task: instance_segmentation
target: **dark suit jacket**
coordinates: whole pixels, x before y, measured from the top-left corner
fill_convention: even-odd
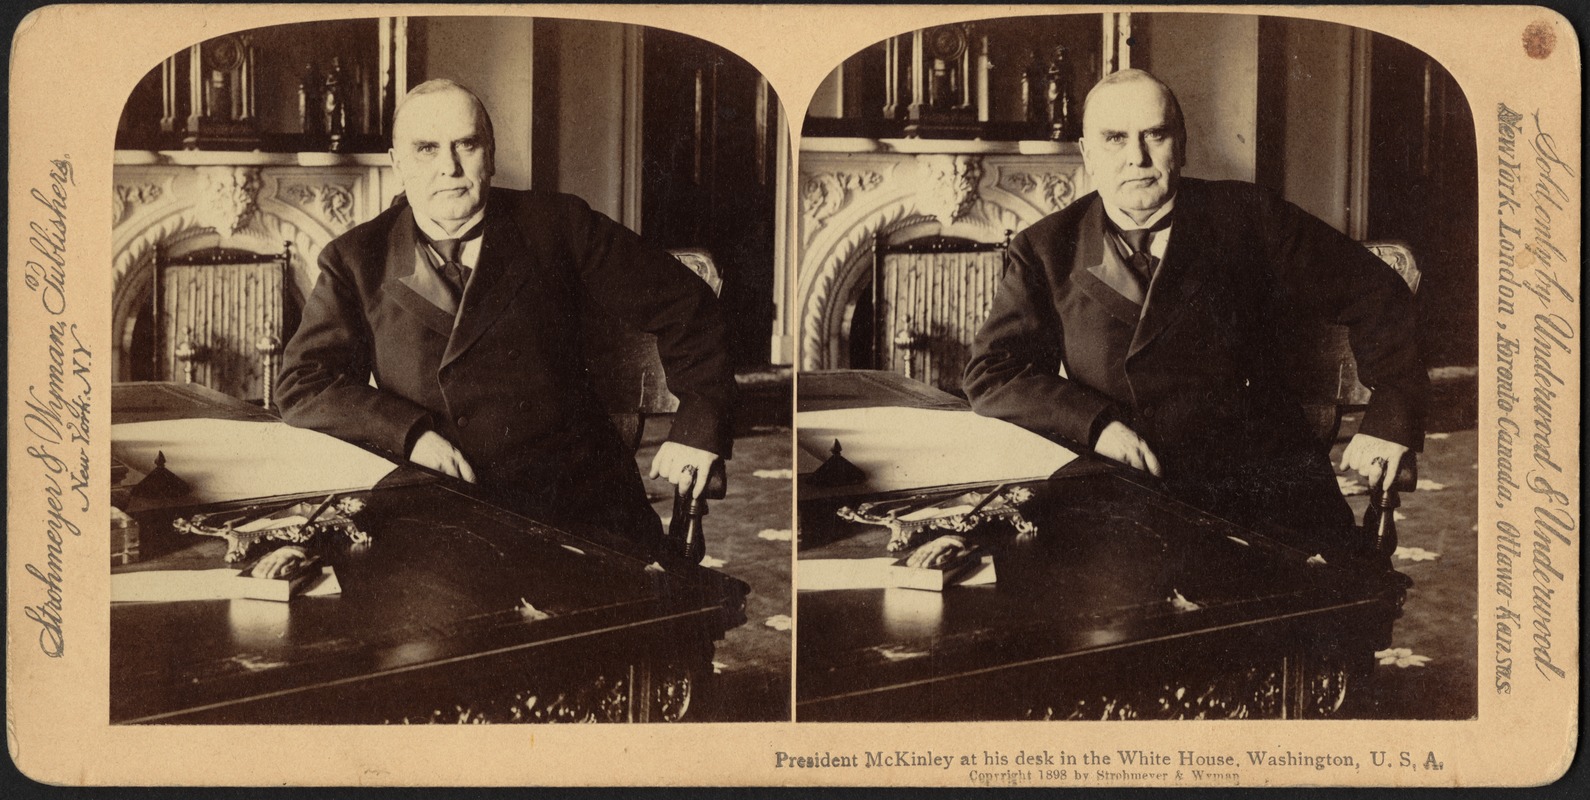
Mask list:
[[[725,329],[715,297],[703,281],[672,257],[570,195],[493,189],[488,197],[481,256],[456,316],[443,308],[450,298],[418,249],[412,210],[403,201],[338,238],[321,254],[319,279],[305,306],[301,325],[287,346],[277,394],[287,422],[376,446],[403,458],[416,435],[429,427],[456,444],[475,469],[482,485],[523,511],[558,513],[580,505],[641,493],[632,455],[625,452],[593,390],[581,348],[581,327],[596,307],[656,337],[670,389],[680,400],[669,438],[728,457],[734,385],[726,354]]]
[[[1422,406],[1427,379],[1417,355],[1412,294],[1398,275],[1367,250],[1302,210],[1249,183],[1183,180],[1178,190],[1169,246],[1141,305],[1133,302],[1129,269],[1103,237],[1106,217],[1097,194],[1090,194],[1018,234],[1010,246],[1010,263],[987,320],[975,340],[963,385],[976,411],[1086,446],[1106,419],[1119,419],[1144,437],[1163,465],[1170,486],[1199,504],[1225,512],[1240,504],[1297,506],[1300,491],[1315,508],[1248,509],[1236,516],[1271,515],[1305,526],[1311,514],[1340,523],[1345,509],[1321,445],[1311,433],[1285,375],[1285,346],[1297,321],[1327,319],[1347,324],[1361,379],[1374,391],[1360,431],[1418,449],[1422,444]],[[1292,486],[1262,499],[1232,485],[1258,481]]]

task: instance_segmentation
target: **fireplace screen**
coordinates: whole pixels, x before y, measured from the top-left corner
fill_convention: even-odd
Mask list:
[[[872,330],[865,339],[871,343],[873,368],[893,371],[957,394],[973,338],[987,315],[1004,270],[1009,231],[1004,241],[995,244],[938,236],[891,245],[881,235],[875,239],[872,284],[870,297]]]
[[[200,383],[231,396],[270,405],[269,393],[283,342],[297,326],[298,308],[289,291],[288,271],[290,250],[272,255],[216,247],[175,258],[157,255],[150,308],[153,324],[146,326],[151,359],[148,379]]]

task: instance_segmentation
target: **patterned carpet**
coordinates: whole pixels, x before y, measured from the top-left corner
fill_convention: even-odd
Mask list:
[[[1469,719],[1477,714],[1477,497],[1478,479],[1475,383],[1473,377],[1435,383],[1425,449],[1419,460],[1419,489],[1405,496],[1397,518],[1399,546],[1392,566],[1413,580],[1402,615],[1393,628],[1391,647],[1379,653],[1369,716],[1388,719]],[[1367,500],[1360,483],[1348,490],[1351,505],[1360,519]],[[1357,418],[1351,418],[1343,425],[1342,442],[1356,429]],[[1333,453],[1338,459],[1343,445],[1338,444]]]
[[[703,707],[692,709],[691,718],[697,721],[764,721],[789,719],[791,640],[791,438],[787,384],[781,392],[762,393],[742,390],[746,404],[728,468],[729,490],[726,499],[713,502],[703,525],[708,546],[704,565],[744,581],[751,586],[746,612],[747,621],[718,643],[714,658],[715,677]],[[644,475],[658,444],[666,437],[669,420],[661,419],[650,422],[638,457]],[[664,495],[653,503],[665,523],[672,514],[671,496],[662,482],[648,482],[649,490]]]
[[[1393,566],[1413,579],[1402,618],[1395,624],[1391,647],[1380,653],[1368,714],[1389,719],[1468,719],[1477,711],[1477,440],[1474,378],[1437,381],[1424,453],[1420,457],[1420,489],[1406,496],[1398,517],[1399,547]],[[746,623],[729,633],[715,654],[716,683],[697,721],[788,720],[791,645],[790,440],[787,393],[772,392],[750,397],[730,466],[730,496],[714,504],[705,525],[709,544],[706,564],[751,584]],[[667,433],[667,419],[653,421],[638,459],[646,466]],[[1361,482],[1343,481],[1351,505],[1360,517],[1367,501]],[[1356,429],[1357,417],[1347,417],[1334,457]],[[655,505],[665,520],[671,512],[671,502],[660,498]]]

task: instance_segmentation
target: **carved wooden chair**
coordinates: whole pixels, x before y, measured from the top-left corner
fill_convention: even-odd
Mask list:
[[[1295,390],[1304,398],[1304,408],[1317,434],[1327,445],[1336,441],[1344,414],[1365,410],[1372,391],[1359,381],[1357,367],[1350,348],[1347,328],[1341,325],[1314,325],[1302,332],[1302,342],[1293,354],[1292,369]],[[1378,544],[1388,558],[1396,546],[1394,511],[1400,504],[1400,493],[1414,491],[1417,483],[1416,453],[1408,453],[1391,489],[1382,495],[1379,491],[1370,491],[1370,503],[1365,515],[1364,527],[1376,529]],[[1392,242],[1367,242],[1364,246],[1395,270],[1415,294],[1418,290],[1421,277],[1412,251],[1404,244]]]
[[[680,402],[667,388],[663,366],[652,335],[633,330],[613,319],[598,314],[585,328],[582,343],[593,386],[624,442],[631,451],[639,450],[649,417],[676,412]],[[710,476],[702,476],[708,483],[702,500],[676,498],[674,518],[670,526],[670,537],[687,525],[694,525],[697,543],[683,553],[688,559],[699,562],[705,547],[700,540],[700,518],[708,513],[704,499],[722,499],[726,493],[726,479],[722,462],[718,461]],[[723,279],[711,255],[706,249],[670,249],[673,255],[705,281],[715,294],[721,294]]]
[[[1375,652],[1392,644],[1392,630],[1413,580],[1389,567],[1396,548],[1395,510],[1400,504],[1400,494],[1415,490],[1417,482],[1416,453],[1408,453],[1390,489],[1384,493],[1371,489],[1362,524],[1375,543],[1375,557],[1365,563],[1376,565],[1360,573],[1363,580],[1385,600],[1386,615],[1368,635],[1373,643],[1363,652],[1337,654],[1330,663],[1339,671],[1344,698],[1338,712],[1348,718],[1373,715],[1371,691],[1346,691],[1346,686],[1374,682]],[[1300,345],[1290,356],[1295,391],[1299,392],[1316,433],[1327,446],[1336,443],[1344,414],[1366,409],[1372,391],[1360,381],[1345,325],[1314,324],[1301,331]],[[1421,278],[1412,252],[1404,243],[1368,242],[1364,246],[1394,269],[1416,294]]]
[[[281,253],[271,254],[215,247],[172,258],[162,249],[156,252],[152,291],[152,379],[200,383],[228,395],[272,406],[271,392],[275,371],[286,332],[296,329],[298,308],[290,292],[291,242],[285,242]]]

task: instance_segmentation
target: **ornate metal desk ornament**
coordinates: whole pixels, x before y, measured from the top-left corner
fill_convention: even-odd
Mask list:
[[[964,534],[990,521],[1005,520],[1020,534],[1029,535],[1036,532],[1036,527],[1023,517],[1018,506],[1032,498],[1031,490],[1022,486],[1007,488],[1001,486],[985,492],[974,490],[948,495],[918,495],[907,498],[864,503],[854,508],[846,506],[837,510],[836,515],[847,521],[887,527],[892,532],[886,548],[891,552],[902,552],[925,540],[931,530]]]
[[[364,500],[348,497],[331,503],[332,497],[321,503],[302,501],[275,508],[257,506],[200,514],[174,520],[172,524],[177,531],[189,534],[213,536],[227,540],[228,547],[225,557],[227,563],[243,562],[257,543],[268,541],[299,545],[324,542],[328,536],[341,535],[355,549],[368,546],[371,538],[355,524],[351,518],[364,508]]]

